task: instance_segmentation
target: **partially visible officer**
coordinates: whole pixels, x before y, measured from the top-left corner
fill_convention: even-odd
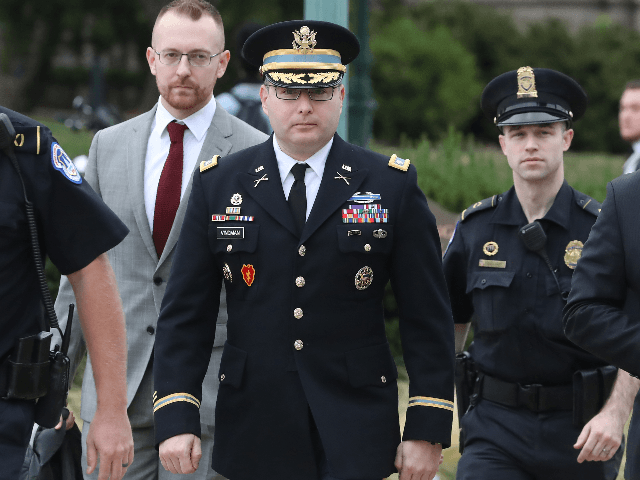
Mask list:
[[[619,107],[619,121],[620,135],[622,139],[632,144],[633,152],[626,161],[623,167],[623,174],[633,173],[640,168],[640,80],[632,80],[626,84],[625,89],[621,97]]]
[[[400,469],[400,480],[434,478],[443,446],[450,445],[453,405],[454,336],[436,226],[409,160],[385,157],[344,142],[336,133],[345,93],[341,83],[346,67],[359,53],[359,42],[349,30],[331,23],[307,20],[278,23],[261,29],[247,40],[242,54],[265,76],[260,99],[276,133],[266,142],[227,157],[204,162],[193,177],[193,187],[158,324],[154,365],[156,439],[163,465],[172,471],[191,472],[190,446],[199,434],[198,409],[202,398],[201,385],[216,333],[215,321],[221,287],[224,281],[229,314],[228,333],[220,365],[213,463],[215,470],[233,480],[324,480],[381,479]],[[385,334],[382,302],[385,286],[391,279],[400,311],[400,327],[411,388],[404,437],[400,444],[396,369]]]
[[[0,346],[1,376],[7,374],[15,345],[18,340],[41,332],[45,316],[25,207],[25,196],[33,203],[42,262],[47,254],[61,272],[67,275],[75,291],[83,329],[94,366],[100,404],[88,438],[90,456],[89,469],[93,471],[100,460],[99,478],[117,480],[122,478],[133,458],[132,434],[126,412],[126,386],[125,382],[126,344],[123,313],[112,268],[104,252],[121,242],[128,232],[126,227],[83,180],[66,154],[45,125],[0,106],[0,112],[7,115],[15,130],[14,151],[24,184],[24,190],[18,172],[10,160],[9,146],[4,145],[0,155],[0,310]],[[24,460],[34,421],[35,401],[5,399],[7,392],[4,388],[0,396],[0,480],[16,480]],[[0,378],[0,385],[6,386],[6,378]]]
[[[595,200],[571,188],[564,179],[563,153],[569,149],[573,137],[572,122],[583,116],[588,98],[578,83],[558,71],[523,67],[492,79],[482,94],[482,109],[500,129],[499,142],[513,173],[514,185],[509,191],[478,202],[464,211],[444,257],[444,267],[456,328],[456,346],[461,350],[473,317],[474,336],[470,352],[476,370],[470,406],[461,421],[464,451],[457,469],[457,479],[615,479],[624,450],[619,448],[633,398],[628,392],[629,376],[572,344],[563,334],[562,311],[579,254],[601,207]]]

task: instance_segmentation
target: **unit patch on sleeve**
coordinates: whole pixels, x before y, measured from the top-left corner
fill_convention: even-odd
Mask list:
[[[57,142],[53,142],[51,146],[51,159],[53,167],[64,175],[68,179],[74,183],[78,184],[82,184],[82,178],[72,161]]]

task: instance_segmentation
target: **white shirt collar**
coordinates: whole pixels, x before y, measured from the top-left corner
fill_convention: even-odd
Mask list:
[[[333,136],[329,141],[329,142],[304,162],[308,165],[319,178],[322,179],[327,157],[333,142]],[[274,133],[273,140],[274,149],[278,165],[281,181],[284,185],[285,178],[296,163],[301,163],[291,157],[282,151]]]
[[[632,147],[634,151],[634,153],[640,153],[640,139],[632,144]]]
[[[155,125],[151,134],[160,137],[170,122],[175,121],[186,125],[198,142],[201,142],[205,136],[215,114],[216,108],[215,98],[212,96],[211,100],[203,107],[199,110],[183,120],[178,120],[170,114],[159,98],[155,121]]]

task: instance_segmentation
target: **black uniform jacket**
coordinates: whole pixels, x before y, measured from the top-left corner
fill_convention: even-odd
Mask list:
[[[564,305],[561,292],[568,292],[576,261],[579,256],[581,243],[585,243],[600,208],[600,203],[573,189],[564,181],[548,213],[539,221],[547,235],[546,251],[559,282],[560,290],[548,266],[541,256],[527,249],[518,235],[519,228],[528,223],[513,186],[509,191],[478,203],[464,211],[444,258],[444,267],[455,323],[467,323],[473,319],[474,341],[470,351],[481,371],[509,382],[550,385],[571,384],[574,371],[602,366],[604,362],[576,346],[564,336],[562,321],[562,309]]]
[[[300,239],[295,233],[294,223],[284,196],[273,146],[273,139],[220,160],[219,165],[196,175],[158,325],[154,365],[156,442],[187,431],[199,435],[198,405],[201,399],[201,385],[213,344],[221,283],[225,282],[228,305],[228,340],[224,347],[219,376],[221,381],[216,410],[214,469],[232,479],[316,480],[317,475],[309,416],[313,415],[333,475],[343,478],[385,477],[392,473],[396,448],[399,442],[397,371],[386,339],[382,303],[384,287],[391,280],[399,307],[405,361],[410,378],[410,398],[404,437],[450,444],[453,385],[453,324],[442,271],[438,233],[412,165],[406,172],[389,166],[389,158],[346,143],[336,135],[327,160],[319,191]],[[343,223],[342,210],[358,203],[349,199],[358,192],[381,195],[373,204],[388,210],[388,223]],[[211,221],[236,203],[241,215],[253,217],[253,221]]]
[[[636,376],[640,375],[640,312],[626,303],[630,294],[636,297],[640,294],[640,224],[638,220],[640,215],[640,172],[618,177],[607,185],[607,196],[602,206],[602,211],[592,230],[573,278],[571,293],[564,314],[565,332],[570,339],[587,350]],[[636,300],[630,305],[638,305]]]
[[[7,114],[16,132],[14,151],[25,183],[26,193],[34,207],[39,243],[42,259],[47,255],[63,274],[73,273],[85,267],[101,254],[118,244],[128,234],[128,229],[80,176],[71,161],[58,144],[47,127],[27,117],[0,106],[0,113]],[[23,189],[16,170],[5,153],[0,151],[0,332],[0,361],[9,353],[16,339],[39,333],[43,309],[26,214]]]

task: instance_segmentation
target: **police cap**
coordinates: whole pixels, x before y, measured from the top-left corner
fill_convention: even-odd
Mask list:
[[[582,88],[576,81],[564,74],[554,70],[541,68],[522,67],[516,70],[505,73],[493,79],[485,88],[482,95],[481,105],[484,112],[499,127],[510,125],[544,124],[565,121],[571,122],[578,119],[584,114],[587,104],[587,96]]]
[[[357,57],[360,49],[359,43],[355,35],[344,27],[328,22],[308,20],[294,20],[270,25],[259,30],[249,37],[243,46],[242,55],[249,63],[260,69],[260,73],[276,86],[293,88],[330,87],[340,85],[348,64]]]

